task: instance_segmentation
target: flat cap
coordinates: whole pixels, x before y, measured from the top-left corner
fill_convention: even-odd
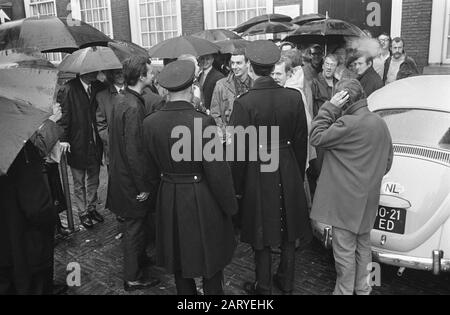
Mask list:
[[[281,57],[281,53],[280,49],[276,45],[276,44],[270,41],[266,40],[258,40],[252,42],[247,45],[246,52],[247,57],[251,63],[260,66],[272,66],[279,62]]]
[[[169,91],[174,92],[181,91],[187,88],[193,84],[195,77],[195,66],[192,61],[184,60],[177,60],[165,66],[159,75],[158,81],[161,86]]]

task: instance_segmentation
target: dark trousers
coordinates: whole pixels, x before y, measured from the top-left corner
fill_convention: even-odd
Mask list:
[[[293,291],[294,285],[295,261],[295,242],[289,242],[284,240],[281,246],[281,253],[280,262],[276,276],[280,285],[282,290],[286,292],[290,292]],[[255,250],[256,281],[256,289],[259,294],[266,295],[272,295],[272,255],[270,247],[266,247],[262,250]]]
[[[27,288],[16,288],[14,283],[12,266],[11,268],[0,268],[0,296],[5,295],[16,295],[20,294],[33,295],[53,295],[53,267],[49,267],[40,271],[34,272],[29,279],[28,283]]]
[[[223,281],[223,272],[220,272],[210,279],[203,278],[203,287],[204,295],[224,295],[222,283]],[[178,295],[197,295],[197,289],[195,279],[187,279],[182,277],[182,272],[175,273],[175,281]]]
[[[144,270],[143,262],[146,255],[146,249],[148,244],[147,229],[147,217],[136,219],[126,218],[124,224],[123,250],[124,256],[124,281],[134,282],[140,280],[143,276],[143,268]]]

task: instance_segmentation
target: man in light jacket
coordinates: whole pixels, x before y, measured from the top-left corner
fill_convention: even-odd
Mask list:
[[[336,263],[337,279],[334,295],[367,295],[372,292],[367,280],[369,275],[367,268],[372,261],[370,233],[374,225],[379,205],[381,183],[384,176],[391,168],[393,156],[393,149],[391,137],[386,124],[379,116],[369,111],[362,86],[358,81],[353,79],[340,81],[336,87],[336,94],[331,101],[324,104],[313,122],[311,137],[311,143],[318,148],[325,150],[324,163],[318,185],[311,215],[311,219],[333,226],[333,249]]]

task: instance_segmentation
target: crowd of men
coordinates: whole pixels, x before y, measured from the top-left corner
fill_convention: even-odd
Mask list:
[[[367,109],[367,97],[385,85],[419,73],[413,59],[406,55],[403,40],[383,34],[379,36],[380,54],[374,56],[364,51],[339,49],[325,57],[323,47],[315,44],[303,52],[290,45],[277,46],[270,41],[257,41],[233,52],[229,64],[215,68],[213,55],[197,57],[186,55],[167,62],[156,78],[150,59],[132,56],[123,63],[123,69],[106,71],[106,83],[97,82],[97,73],[81,74],[63,86],[58,97],[63,114],[47,124],[61,127],[59,138],[62,151],[67,154],[74,185],[74,206],[84,227],[90,229],[105,220],[97,208],[100,170],[103,161],[108,168],[108,191],[106,208],[113,212],[123,225],[124,289],[129,292],[159,285],[158,278],[144,276],[144,269],[151,260],[147,255],[149,233],[156,233],[156,263],[174,275],[178,294],[198,294],[194,278],[203,278],[204,294],[223,295],[223,270],[232,260],[238,234],[241,242],[249,243],[255,251],[255,282],[242,284],[248,294],[271,294],[273,285],[288,295],[294,290],[295,250],[308,244],[311,239],[310,217],[333,226],[333,246],[338,277],[334,294],[370,294],[371,288],[367,286],[367,264],[371,262],[370,233],[376,216],[381,180],[392,164],[392,143],[385,122]],[[0,256],[0,294],[50,294],[52,289],[52,241],[48,239],[54,229],[51,191],[23,192],[48,179],[40,176],[42,157],[49,154],[30,139],[6,177],[1,177],[2,208],[14,208],[35,208],[16,218],[19,212],[2,210],[0,252],[10,254]],[[217,125],[217,137],[226,150],[238,141],[227,127],[279,127],[279,141],[258,138],[258,147],[279,152],[279,169],[274,172],[260,172],[261,160],[227,161],[195,160],[209,139],[203,139],[200,149],[192,138],[190,159],[175,160],[172,149],[179,139],[173,139],[173,130],[182,125],[194,134],[194,121],[200,121],[202,129]],[[40,236],[48,246],[38,254],[26,238],[35,238]],[[276,273],[272,272],[272,252],[280,247],[281,262]],[[20,221],[27,232],[36,229],[33,235],[17,236],[17,231],[9,228]],[[28,255],[35,255],[42,266],[36,273]],[[18,237],[23,243],[22,253],[11,250]],[[22,182],[32,173],[36,178],[30,187]],[[26,192],[43,199],[24,198]]]

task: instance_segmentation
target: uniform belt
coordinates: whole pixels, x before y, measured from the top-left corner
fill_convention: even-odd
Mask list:
[[[161,176],[162,181],[165,182],[173,184],[187,184],[200,183],[202,180],[202,174],[180,174],[166,173],[162,173]]]
[[[274,143],[264,144],[260,144],[259,147],[260,150],[264,149],[277,150],[289,148],[292,146],[292,142],[290,141],[280,141],[282,142]]]

